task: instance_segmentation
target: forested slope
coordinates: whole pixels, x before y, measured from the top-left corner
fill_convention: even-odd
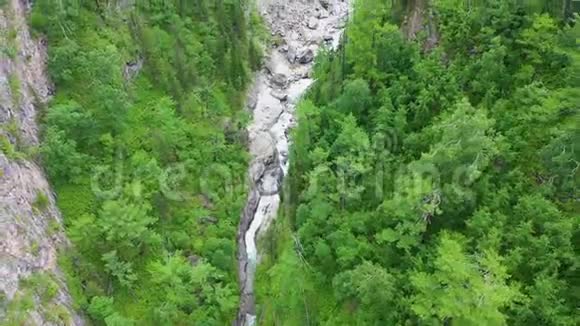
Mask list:
[[[358,0],[341,49],[318,59],[316,74],[317,82],[299,108],[299,126],[294,132],[284,214],[262,245],[271,252],[259,274],[259,311],[263,325],[577,325],[580,287],[578,275],[580,233],[578,196],[580,80],[579,25],[562,16],[562,6],[520,1],[485,1],[433,0],[425,13],[437,25],[437,46],[424,47],[427,32],[419,33],[414,41],[406,40],[398,25],[406,23],[401,1]]]
[[[244,203],[247,159],[244,128],[248,118],[241,106],[253,69],[259,66],[260,52],[257,42],[259,23],[248,1],[203,0],[189,1],[69,1],[37,0],[30,21],[37,34],[49,43],[49,72],[56,89],[55,97],[42,118],[43,128],[42,160],[56,190],[66,229],[75,249],[60,254],[60,264],[65,270],[76,305],[97,325],[225,325],[235,318],[238,301],[235,266],[235,235],[241,207]]]

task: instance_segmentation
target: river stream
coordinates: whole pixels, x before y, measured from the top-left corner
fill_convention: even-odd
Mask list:
[[[249,169],[251,187],[246,206],[242,214],[238,235],[238,264],[241,295],[240,308],[235,324],[241,326],[252,326],[256,324],[256,317],[254,293],[254,283],[256,267],[260,259],[257,244],[257,240],[268,228],[276,216],[280,205],[280,193],[284,176],[288,173],[289,164],[290,130],[296,123],[295,112],[297,103],[313,82],[311,76],[314,57],[322,46],[337,48],[350,9],[349,0],[258,0],[258,7],[272,33],[272,38],[276,44],[272,46],[262,70],[257,75],[248,97],[248,107],[252,113],[253,119],[248,128],[249,146],[252,159]]]

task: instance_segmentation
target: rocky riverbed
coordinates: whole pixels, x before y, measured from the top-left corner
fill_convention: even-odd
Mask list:
[[[280,194],[283,178],[287,174],[289,165],[288,159],[290,142],[289,136],[290,130],[296,123],[295,110],[298,101],[314,80],[311,77],[314,57],[322,46],[337,47],[351,7],[348,0],[258,0],[259,9],[272,33],[273,44],[262,71],[257,74],[254,85],[251,89],[247,103],[253,115],[253,120],[248,128],[250,153],[252,157],[249,170],[251,188],[238,233],[238,252],[239,278],[241,293],[240,309],[235,325],[256,325],[254,290],[255,270],[260,258],[256,243],[258,237],[264,233],[275,218],[280,204]]]

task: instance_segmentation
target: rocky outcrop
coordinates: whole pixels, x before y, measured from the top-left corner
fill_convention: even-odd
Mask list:
[[[0,10],[0,324],[37,325],[84,325],[83,321],[72,308],[72,301],[57,265],[57,251],[68,243],[62,231],[60,214],[56,207],[54,196],[42,170],[34,160],[38,141],[38,112],[47,101],[51,92],[51,87],[44,74],[45,50],[41,40],[32,39],[26,24],[26,15],[30,5],[25,0],[6,0]]]
[[[402,30],[407,39],[412,40],[416,39],[421,32],[424,32],[427,36],[423,43],[423,47],[425,50],[429,50],[435,47],[439,41],[439,36],[432,9],[430,9],[429,0],[411,0],[407,2],[406,15],[401,27]]]
[[[248,97],[248,108],[253,114],[253,120],[248,129],[250,151],[252,158],[249,169],[249,176],[251,188],[246,206],[242,214],[238,232],[238,254],[239,280],[241,296],[239,313],[234,324],[239,326],[254,325],[256,317],[254,297],[254,277],[259,258],[256,242],[276,217],[280,203],[280,194],[283,178],[289,169],[288,155],[290,143],[289,131],[295,124],[295,106],[297,102],[313,81],[310,77],[315,54],[322,45],[337,46],[349,9],[349,2],[336,0],[259,0],[258,4],[262,14],[276,39],[280,40],[266,59],[265,67],[257,76],[253,87]]]

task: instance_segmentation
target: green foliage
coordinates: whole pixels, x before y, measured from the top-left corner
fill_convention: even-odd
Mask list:
[[[79,181],[78,185],[70,183],[57,186],[57,204],[65,218],[64,222],[68,225],[71,221],[66,219],[67,216],[78,217],[88,213],[92,213],[96,211],[96,201],[88,181],[84,182]]]
[[[393,306],[397,305],[397,291],[395,285],[397,279],[385,269],[368,262],[364,262],[353,269],[341,273],[336,276],[333,281],[333,286],[335,291],[335,295],[339,302],[344,302],[361,307],[360,310],[365,312],[355,317],[358,324],[371,324],[380,321],[391,324],[397,322],[396,310],[384,309],[384,305]]]
[[[66,253],[61,253],[61,261],[76,307],[84,310],[96,325],[155,325],[160,324],[219,325],[231,323],[237,306],[237,282],[235,270],[235,233],[245,195],[245,176],[248,156],[240,136],[248,119],[241,108],[252,69],[259,68],[262,55],[260,42],[268,34],[248,1],[188,1],[138,2],[128,5],[125,1],[93,2],[38,0],[34,4],[29,23],[37,33],[48,39],[48,72],[58,91],[42,118],[43,132],[40,152],[44,166],[56,190],[57,203],[62,212],[66,231],[74,246]],[[202,257],[203,264],[192,266],[185,257]],[[214,225],[201,222],[205,216],[214,216],[218,222]]]
[[[31,276],[23,280],[21,284],[23,288],[32,290],[35,294],[39,297],[41,304],[45,305],[54,299],[59,291],[59,287],[51,274],[45,273],[36,273]]]
[[[34,307],[34,299],[33,295],[29,292],[26,293],[18,292],[10,302],[7,307],[6,314],[2,323],[8,326],[16,326],[21,325],[27,321],[29,317],[29,313]]]
[[[484,252],[476,262],[471,261],[464,253],[460,243],[448,235],[443,233],[437,250],[437,255],[433,263],[436,272],[429,274],[420,271],[410,276],[411,283],[418,293],[412,298],[412,310],[424,321],[428,323],[439,324],[439,322],[448,320],[457,325],[506,325],[506,319],[501,310],[508,305],[519,293],[505,284],[506,278],[506,268],[501,265],[500,257],[495,252]]]
[[[283,323],[286,325],[302,325],[315,322],[310,314],[309,307],[313,303],[318,301],[319,295],[313,286],[312,275],[296,253],[288,249],[281,253],[279,257],[278,264],[266,272],[268,287],[263,290],[263,294],[267,294],[268,300],[260,300],[259,303],[262,307],[265,324],[270,324]]]
[[[102,259],[105,265],[105,270],[118,281],[121,286],[126,287],[131,287],[137,280],[137,276],[133,273],[132,263],[123,261],[118,257],[116,250],[108,253],[104,254]]]
[[[401,23],[401,9],[415,2],[358,0],[341,49],[320,56],[316,65],[316,82],[308,97],[297,106],[298,126],[294,131],[285,207],[286,225],[271,245],[256,286],[261,312],[266,325],[574,325],[580,322],[575,311],[578,300],[577,245],[579,219],[575,193],[578,182],[578,78],[578,24],[567,26],[550,6],[531,8],[538,2],[433,0],[430,9],[438,24],[439,45],[427,51],[420,42],[405,40],[395,23]]]
[[[12,119],[8,122],[0,125],[0,131],[4,132],[0,136],[0,149],[8,158],[13,160],[30,159],[35,158],[37,148],[26,144],[22,136],[19,123],[16,119]]]
[[[88,309],[88,313],[95,319],[99,320],[103,320],[114,313],[114,298],[96,296],[92,298],[91,303]]]
[[[13,73],[9,75],[8,79],[8,83],[10,91],[12,98],[12,102],[15,107],[17,107],[20,105],[21,97],[21,84],[20,80],[17,75]]]
[[[151,235],[147,234],[149,225],[155,222],[154,218],[149,217],[147,213],[150,208],[146,206],[132,204],[127,202],[119,201],[105,201],[103,205],[102,209],[99,215],[98,225],[104,234],[106,241],[114,244],[114,247],[124,248],[125,247],[138,247],[142,243],[147,244]]]
[[[23,157],[22,153],[18,152],[13,145],[10,140],[6,135],[0,135],[0,149],[4,155],[10,159],[22,159]]]
[[[203,261],[198,261],[193,264],[178,254],[169,256],[162,261],[153,262],[148,268],[152,285],[160,295],[155,300],[158,304],[152,313],[152,320],[159,324],[179,324],[186,323],[195,325],[201,323],[217,324],[219,320],[227,319],[234,315],[237,308],[237,298],[236,293],[231,284],[225,286],[220,284],[224,276],[218,269]],[[189,315],[187,311],[195,311]],[[217,284],[210,287],[209,284]]]
[[[43,314],[44,318],[49,322],[62,325],[71,325],[73,322],[72,317],[66,307],[62,305],[52,304],[54,305],[47,306]]]
[[[71,316],[66,308],[56,303],[56,299],[60,288],[59,281],[51,274],[47,272],[35,272],[26,278],[20,280],[19,290],[5,308],[0,306],[0,309],[6,308],[4,318],[1,325],[22,325],[30,320],[30,312],[33,310],[39,313],[48,321],[65,325],[69,325],[71,321]],[[0,297],[0,305],[5,304]]]
[[[35,198],[34,202],[32,204],[33,208],[40,212],[44,212],[48,207],[50,203],[48,198],[46,194],[45,195],[42,191],[38,191]]]
[[[59,252],[58,259],[58,263],[59,267],[63,270],[67,286],[68,292],[73,299],[72,308],[77,309],[86,308],[88,304],[88,298],[85,296],[84,291],[85,286],[83,285],[80,276],[79,278],[78,263],[78,258],[73,255],[70,250],[68,251],[63,251]]]
[[[45,166],[49,175],[53,178],[63,180],[73,180],[80,177],[87,163],[90,158],[77,151],[75,141],[67,139],[64,133],[54,128],[49,127],[46,131],[43,144],[41,148],[41,154],[43,154],[44,161],[47,162]]]
[[[11,59],[15,59],[18,52],[18,44],[17,40],[18,32],[15,28],[11,27],[0,31],[0,39],[2,40],[2,44],[0,46],[1,51],[7,58]],[[7,12],[7,18],[10,19],[11,12],[9,8],[6,12]],[[0,7],[3,6],[0,0]]]

